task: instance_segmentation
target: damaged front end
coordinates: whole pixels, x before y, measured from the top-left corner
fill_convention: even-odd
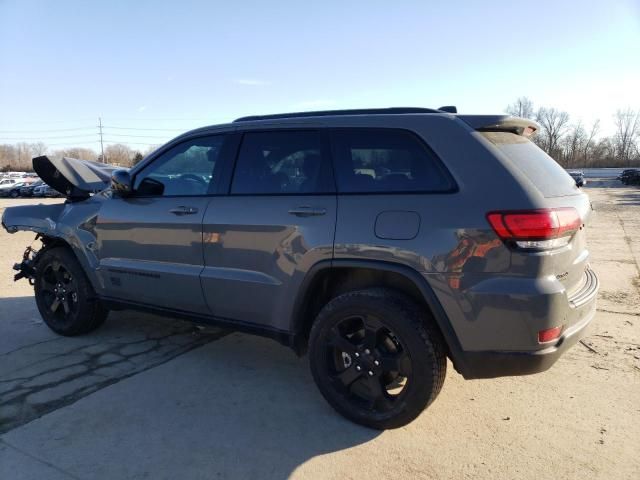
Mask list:
[[[28,246],[23,253],[22,262],[14,264],[13,269],[19,272],[14,275],[14,281],[17,281],[25,277],[33,287],[34,284],[35,272],[35,265],[37,257],[40,251],[35,249],[31,246]],[[38,240],[40,236],[38,234],[35,240]]]
[[[1,223],[7,232],[12,234],[21,231],[30,231],[36,233],[36,240],[40,240],[43,245],[39,250],[31,246],[27,247],[20,262],[13,267],[18,272],[14,276],[14,280],[26,278],[32,285],[38,256],[45,248],[56,245],[64,245],[70,248],[85,269],[92,283],[94,279],[93,270],[97,267],[98,261],[92,247],[96,245],[94,226],[101,204],[109,196],[106,192],[95,194],[108,186],[111,172],[115,168],[107,165],[73,159],[50,159],[46,157],[33,158],[34,169],[46,183],[57,190],[66,193],[67,199],[64,203],[24,205],[6,208],[3,213]]]

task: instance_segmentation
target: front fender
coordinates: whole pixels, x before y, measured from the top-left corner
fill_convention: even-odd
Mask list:
[[[21,230],[26,231],[31,231],[49,236],[55,236],[58,219],[65,208],[65,204],[59,204],[45,205],[42,204],[38,205],[33,205],[19,206],[6,208],[2,216],[2,225],[8,233],[14,233]]]
[[[93,227],[101,204],[98,195],[81,202],[44,205],[45,204],[20,206],[6,208],[2,216],[2,225],[8,233],[14,233],[18,231],[31,231],[39,234],[45,239],[60,240],[69,246],[82,266],[96,292],[103,290],[100,282],[95,272],[100,262],[93,250],[96,243],[95,231]]]

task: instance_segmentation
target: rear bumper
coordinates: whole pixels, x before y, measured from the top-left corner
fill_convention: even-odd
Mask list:
[[[587,334],[596,312],[595,298],[589,306],[590,310],[580,323],[574,325],[561,336],[555,344],[540,350],[532,351],[471,351],[463,352],[456,367],[465,379],[471,379],[492,378],[504,376],[515,376],[533,374],[547,370],[569,349]]]

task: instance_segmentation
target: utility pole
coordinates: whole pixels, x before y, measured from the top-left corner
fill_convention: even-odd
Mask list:
[[[98,118],[99,122],[99,130],[101,149],[101,154],[102,162],[106,164],[106,160],[104,155],[103,138],[103,129],[102,124],[101,117]]]

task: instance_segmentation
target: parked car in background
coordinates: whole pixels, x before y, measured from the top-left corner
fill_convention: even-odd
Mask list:
[[[633,168],[635,169],[627,169],[623,170],[618,178],[623,184],[627,184],[630,178],[631,178],[640,173],[640,170]]]
[[[34,188],[33,193],[33,197],[62,197],[63,195],[59,192],[46,184],[44,184]]]
[[[0,188],[4,188],[10,185],[17,183],[17,179],[13,178],[6,177],[0,180]]]
[[[17,198],[19,195],[19,190],[24,184],[23,182],[19,182],[13,181],[14,182],[6,181],[8,182],[3,181],[0,185],[0,197],[8,197]]]
[[[32,197],[35,188],[44,185],[44,183],[42,180],[38,180],[32,183],[23,185],[20,189],[20,196],[25,197]]]
[[[575,182],[578,187],[582,187],[586,184],[586,180],[584,176],[584,172],[582,171],[568,171],[569,175],[573,178]]]
[[[635,170],[626,175],[623,181],[626,185],[640,185],[640,170]]]
[[[34,187],[34,188],[32,192],[32,196],[35,197],[43,197],[44,195],[44,189],[46,188],[46,184],[42,183],[44,184]]]

